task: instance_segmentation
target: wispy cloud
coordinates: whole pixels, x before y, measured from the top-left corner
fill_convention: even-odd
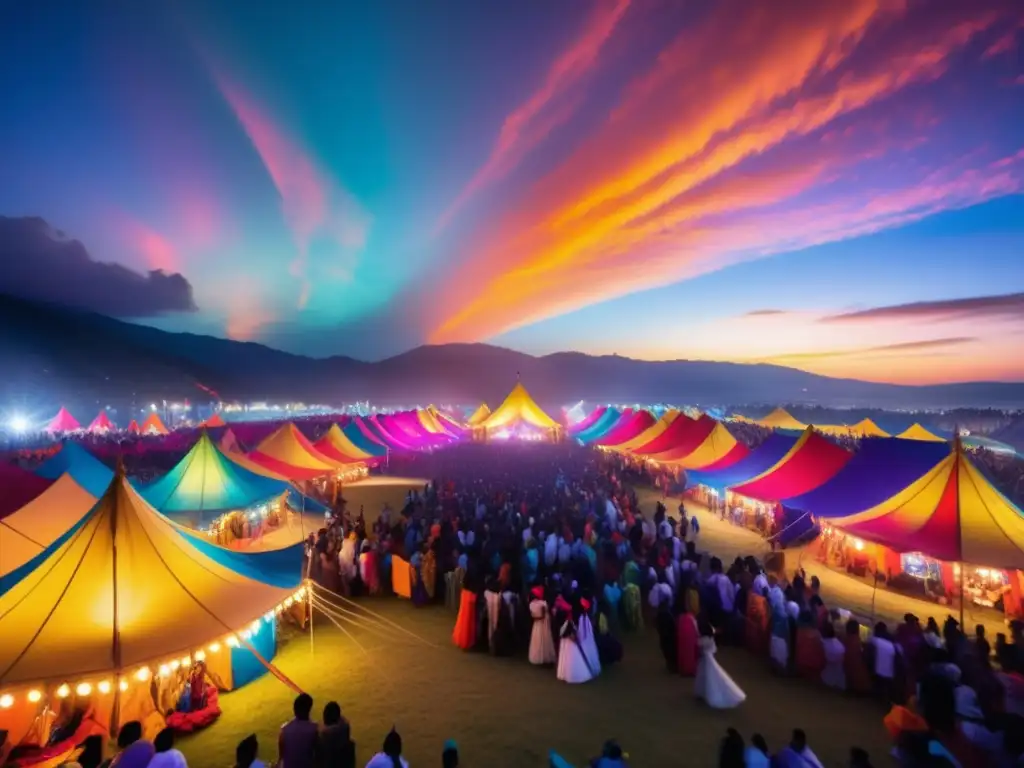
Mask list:
[[[169,274],[182,271],[182,260],[177,249],[168,238],[140,220],[122,211],[116,211],[111,218],[111,224],[116,236],[130,252],[140,254],[149,270],[159,270]]]
[[[297,253],[290,265],[290,273],[301,283],[297,305],[300,310],[306,306],[312,289],[309,267],[310,246],[315,238],[325,238],[336,245],[335,264],[327,265],[325,271],[334,274],[350,274],[359,250],[363,247],[368,236],[371,220],[352,194],[336,183],[319,167],[309,152],[279,124],[243,89],[218,69],[213,69],[213,78],[251,141],[281,197],[283,212],[296,244]]]
[[[796,353],[786,353],[758,359],[757,362],[767,362],[796,364],[802,362],[841,358],[875,358],[879,356],[896,354],[933,353],[952,348],[976,343],[978,339],[974,337],[951,337],[844,349]]]
[[[602,0],[592,12],[579,35],[551,65],[540,87],[506,117],[488,158],[442,215],[435,228],[435,232],[442,231],[473,195],[507,175],[525,156],[572,116],[579,104],[575,89],[596,64],[600,52],[629,8],[631,0]]]
[[[748,14],[740,1],[717,3],[703,22],[692,25],[658,57],[655,67],[629,87],[618,110],[567,160],[543,179],[524,201],[487,229],[486,239],[467,248],[473,265],[452,281],[430,336],[433,341],[478,339],[629,292],[684,279],[739,261],[896,227],[940,211],[964,207],[1021,190],[1024,166],[1014,153],[980,152],[972,145],[959,154],[932,157],[930,165],[904,163],[899,174],[879,173],[875,183],[865,182],[864,169],[904,161],[903,154],[935,134],[934,125],[918,126],[912,112],[922,87],[941,79],[966,51],[990,44],[1001,25],[1022,14],[1011,2],[949,4],[934,14],[900,2],[863,0],[834,4],[807,1]],[[873,108],[884,103],[889,112],[905,110],[903,117],[879,134]],[[916,97],[896,104],[893,97],[906,91]]]
[[[755,317],[778,316],[788,314],[787,310],[773,309],[757,309],[744,313],[743,317]]]
[[[1024,319],[1024,292],[1000,295],[960,298],[944,300],[918,302],[878,307],[829,315],[820,320],[824,323],[846,323],[913,320],[936,321],[965,320],[983,318],[1007,318]]]

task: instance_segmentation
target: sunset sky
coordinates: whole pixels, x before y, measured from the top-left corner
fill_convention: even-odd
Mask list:
[[[830,375],[907,383],[1024,379],[1024,7],[1018,0],[786,0],[593,0],[263,3],[98,1],[63,4],[59,15],[38,3],[10,4],[0,25],[0,217],[40,217],[54,229],[46,238],[83,244],[75,273],[76,304],[160,327],[255,341],[304,354],[380,359],[423,343],[487,341],[534,353],[569,350],[653,359],[681,358],[776,363]],[[0,289],[42,298],[63,269],[37,231],[18,230],[18,250],[25,262],[0,282]],[[137,286],[137,300],[118,307],[96,284],[115,279]]]

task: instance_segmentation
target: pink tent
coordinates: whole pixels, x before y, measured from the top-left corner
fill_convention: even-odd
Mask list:
[[[101,410],[94,420],[90,424],[88,428],[88,432],[107,432],[115,430],[116,426],[114,424],[109,418],[105,410]]]
[[[79,422],[74,418],[66,408],[61,407],[58,413],[48,424],[44,431],[52,433],[67,432],[75,431],[81,429]]]
[[[0,519],[20,509],[44,492],[55,481],[40,476],[11,464],[0,463],[0,485],[3,489],[0,499]]]

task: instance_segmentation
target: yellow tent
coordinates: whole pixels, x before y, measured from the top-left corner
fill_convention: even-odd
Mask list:
[[[783,408],[777,408],[757,423],[767,428],[799,431],[806,429],[807,425],[797,420]]]
[[[433,434],[451,435],[440,422],[436,416],[437,410],[433,405],[428,405],[427,409],[421,409],[417,410],[417,417],[421,425],[429,432]]]
[[[866,418],[851,426],[851,432],[855,435],[861,437],[888,437],[892,436],[869,418]]]
[[[206,644],[224,640],[237,645],[236,633],[247,629],[292,596],[295,590],[271,586],[242,575],[190,545],[171,522],[152,509],[119,473],[74,533],[64,542],[49,549],[41,563],[0,597],[0,690],[6,695],[39,701],[30,689],[67,685],[80,696],[119,694],[120,687],[137,686],[166,663],[177,670],[182,657],[200,658],[215,649]]]
[[[480,405],[468,419],[467,424],[471,426],[477,426],[487,419],[491,412],[486,403],[481,403]]]
[[[347,457],[344,463],[364,460],[374,458],[354,444],[351,440],[342,430],[337,423],[333,423],[327,432],[314,446],[326,458],[342,461],[341,457]]]
[[[945,442],[945,439],[937,435],[918,423],[915,423],[895,437],[903,439],[933,442]]]
[[[295,480],[306,480],[334,473],[344,465],[321,454],[293,423],[288,422],[267,437],[249,454],[248,458],[277,474]]]
[[[62,536],[69,533],[89,512],[96,503],[96,499],[73,480],[69,474],[64,474],[32,501],[0,520],[0,585],[5,586],[5,577],[24,566]]]
[[[517,382],[514,388],[499,407],[477,426],[486,434],[492,431],[511,426],[523,422],[537,428],[557,431],[561,429],[560,425],[539,407],[524,387],[521,382]]]
[[[704,440],[689,454],[683,458],[668,462],[669,466],[680,467],[684,469],[698,469],[709,466],[721,460],[737,447],[737,441],[723,423],[717,422],[712,430]]]
[[[611,448],[618,452],[630,452],[634,449],[646,445],[666,431],[671,424],[677,419],[680,414],[679,410],[671,409],[665,412],[658,421],[642,432],[630,440]]]

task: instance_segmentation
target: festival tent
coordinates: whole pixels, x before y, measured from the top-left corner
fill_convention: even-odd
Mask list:
[[[826,518],[850,515],[881,503],[913,483],[948,456],[950,452],[948,444],[928,441],[912,442],[896,438],[883,438],[865,442],[841,470],[833,477],[813,490],[786,500],[787,507],[808,512],[819,518]]]
[[[351,421],[340,428],[347,438],[361,451],[371,457],[384,457],[387,453],[387,447],[383,445],[379,442],[370,438],[361,428],[361,424],[354,421]]]
[[[140,434],[141,430],[138,423],[134,418],[129,423],[125,431],[130,434]]]
[[[590,443],[611,431],[622,418],[624,413],[613,407],[606,408],[599,418],[586,428],[575,432],[574,438],[583,443]]]
[[[383,436],[375,423],[371,421],[372,417],[357,417],[353,418],[353,423],[365,439],[384,448],[386,452],[392,445]]]
[[[503,402],[482,422],[477,427],[485,436],[492,432],[525,424],[537,429],[548,430],[555,436],[563,429],[560,424],[549,416],[534,400],[520,380],[515,385]]]
[[[214,413],[211,417],[207,419],[200,424],[201,427],[210,428],[222,427],[226,425],[226,423],[220,415],[219,413]]]
[[[375,414],[368,419],[368,422],[392,450],[402,450],[409,451],[414,450],[416,446],[411,439],[400,430],[395,425],[391,423],[389,415],[383,414]]]
[[[471,426],[477,426],[487,419],[491,412],[486,403],[481,403],[476,410],[472,413],[466,423]]]
[[[149,435],[168,435],[169,431],[156,412],[151,412],[144,421],[140,428],[142,434]]]
[[[944,438],[936,434],[925,427],[918,423],[914,423],[909,427],[895,436],[900,439],[909,440],[943,443],[947,442]]]
[[[352,442],[336,423],[331,425],[327,433],[314,444],[314,448],[323,455],[339,463],[356,463],[374,459],[373,455],[365,452]]]
[[[718,423],[707,415],[694,419],[684,415],[676,419],[670,427],[656,440],[636,451],[651,460],[659,462],[669,462],[684,458],[698,448],[711,434]]]
[[[595,441],[594,445],[615,446],[628,441],[643,433],[656,423],[657,419],[648,410],[639,410],[632,413],[630,418],[622,421],[613,429]]]
[[[77,483],[95,498],[101,496],[110,483],[113,473],[109,468],[76,442],[65,442],[59,451],[35,469],[35,475],[55,480],[65,473],[70,475]]]
[[[773,465],[755,476],[729,488],[733,493],[766,502],[782,502],[815,489],[837,474],[851,460],[853,454],[817,432],[811,427],[807,427],[789,451]]]
[[[688,473],[688,485],[703,485],[721,493],[727,488],[758,476],[766,470],[774,466],[791,451],[798,438],[784,433],[772,433],[745,457],[728,466],[712,466]]]
[[[419,421],[422,428],[431,434],[452,438],[457,437],[456,433],[452,431],[450,426],[451,422],[447,424],[442,422],[442,416],[432,404],[427,407],[428,408],[416,410],[416,416]]]
[[[711,467],[722,468],[730,466],[741,460],[749,453],[749,449],[742,443],[738,441],[721,422],[716,421],[713,429],[695,449],[681,458],[671,461],[668,465],[688,470],[705,470]]]
[[[238,440],[234,431],[229,427],[224,432],[218,442],[218,446],[223,452],[228,453],[234,452],[245,453]]]
[[[292,422],[287,422],[262,441],[247,457],[254,462],[263,466],[277,474],[292,480],[307,480],[335,473],[341,467],[340,463],[322,455],[298,429]]]
[[[797,431],[803,431],[808,426],[796,419],[783,408],[777,408],[756,423],[768,428]]]
[[[572,434],[576,434],[589,428],[604,416],[605,412],[608,410],[607,406],[599,406],[581,419],[570,423],[568,430]]]
[[[423,425],[419,417],[419,411],[404,411],[387,416],[387,423],[393,434],[398,434],[415,448],[427,447],[449,442],[449,436],[432,432]]]
[[[66,538],[73,534],[77,525],[96,503],[96,497],[85,490],[68,475],[64,474],[48,484],[47,488],[34,498],[0,519],[0,596],[37,566],[36,560],[45,548],[62,537]]]
[[[457,439],[464,438],[469,431],[466,425],[459,422],[452,416],[439,410],[435,406],[430,405],[427,410],[433,420],[440,428],[443,433]]]
[[[50,433],[56,433],[76,431],[81,428],[79,423],[65,407],[61,407],[57,414],[53,417],[43,431]]]
[[[1024,513],[995,488],[975,465],[957,439],[948,454],[925,474],[897,493],[877,504],[853,514],[830,519],[830,524],[850,535],[888,547],[897,552],[918,552],[933,559],[1011,570],[1024,569]]]
[[[663,414],[658,420],[647,429],[630,439],[620,444],[614,446],[610,446],[614,451],[626,453],[631,452],[636,448],[651,442],[665,432],[669,427],[680,415],[679,411],[674,409],[670,409]]]
[[[48,489],[53,484],[53,479],[43,477],[12,464],[0,463],[0,521],[16,510],[20,509]]]
[[[75,533],[46,547],[40,564],[0,597],[0,689],[8,705],[0,714],[0,727],[10,730],[11,742],[18,743],[44,707],[54,705],[41,691],[64,698],[74,692],[79,706],[88,706],[101,729],[115,734],[121,722],[157,717],[151,692],[183,667],[187,670],[194,659],[203,659],[218,687],[230,689],[256,676],[254,665],[266,668],[274,650],[275,612],[299,596],[295,589],[273,586],[244,575],[189,543],[171,522],[151,508],[119,474],[79,524]]]
[[[850,427],[851,433],[856,436],[860,437],[879,438],[891,437],[891,435],[869,418],[865,418]]]
[[[136,490],[154,509],[172,518],[188,514],[198,516],[200,523],[229,511],[240,510],[270,501],[283,495],[291,489],[287,483],[256,474],[233,462],[219,451],[205,431],[198,441],[179,463],[162,477],[151,483],[136,486]]]
[[[104,433],[116,430],[116,426],[110,419],[105,409],[100,411],[88,427],[86,431],[98,433]]]

